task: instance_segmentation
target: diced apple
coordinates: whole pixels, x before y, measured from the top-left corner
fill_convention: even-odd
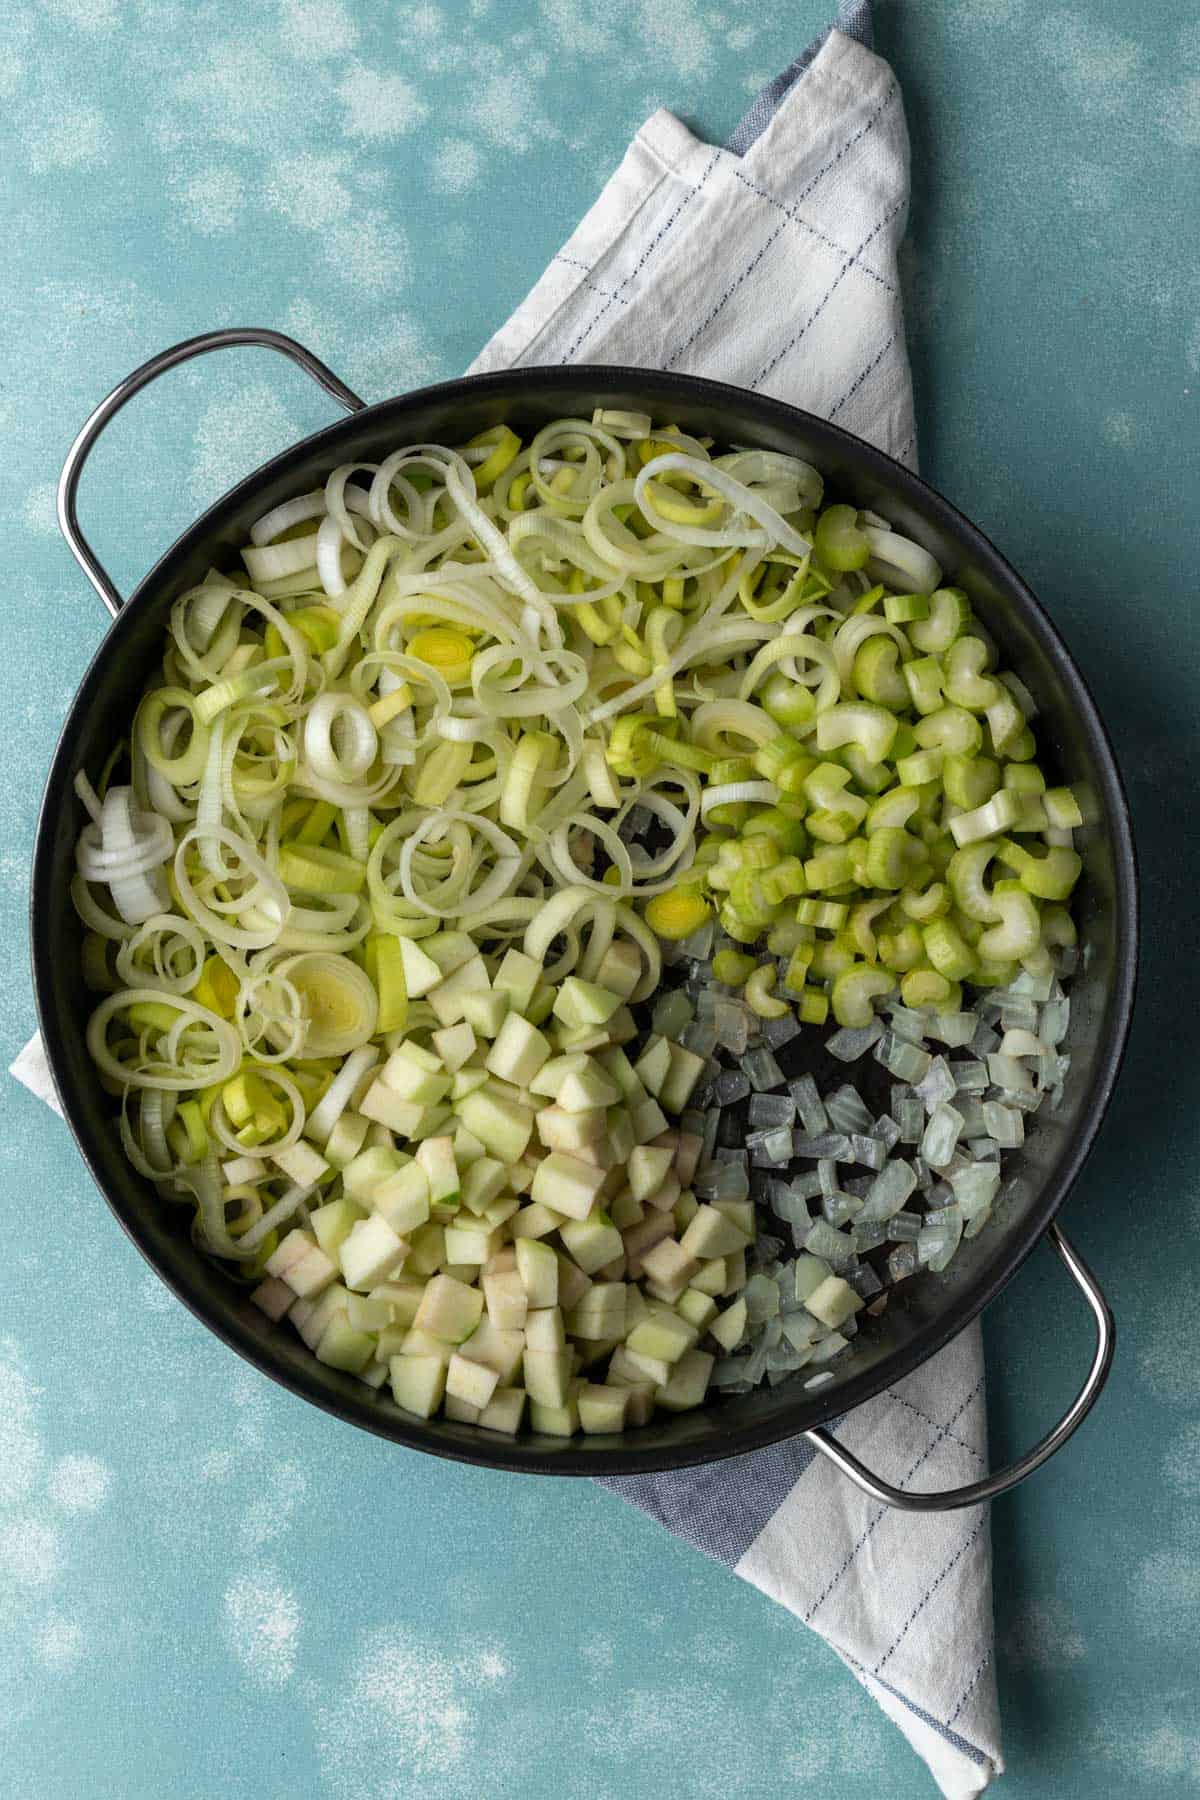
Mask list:
[[[625,1336],[649,1313],[650,1307],[640,1287],[630,1280],[625,1287],[626,1312],[625,1325]]]
[[[267,1273],[284,1281],[298,1298],[312,1298],[336,1278],[337,1268],[319,1247],[312,1235],[300,1229],[294,1229],[287,1234],[265,1265]]]
[[[481,1088],[465,1096],[458,1104],[458,1113],[463,1124],[484,1144],[490,1155],[509,1166],[516,1164],[524,1154],[533,1130],[534,1115],[531,1109],[517,1102],[500,1098],[491,1088]]]
[[[622,937],[610,943],[599,963],[596,973],[598,982],[606,989],[615,994],[623,1001],[629,1001],[641,978],[642,968],[641,954],[635,944]]]
[[[673,1173],[668,1173],[659,1188],[647,1197],[646,1202],[647,1209],[665,1213],[672,1212],[680,1197],[679,1184]]]
[[[529,1309],[542,1309],[557,1306],[559,1259],[551,1247],[531,1238],[522,1237],[515,1241],[516,1269],[528,1299]]]
[[[703,1138],[698,1134],[680,1130],[675,1155],[674,1172],[682,1187],[688,1188],[694,1179],[703,1145]]]
[[[364,1117],[383,1125],[399,1136],[407,1138],[418,1129],[424,1114],[424,1105],[404,1099],[378,1078],[372,1084],[360,1103],[359,1110]]]
[[[560,1086],[569,1074],[581,1072],[588,1064],[588,1058],[581,1053],[553,1057],[545,1064],[529,1084],[532,1093],[545,1099],[556,1100]]]
[[[593,1059],[587,1057],[584,1068],[569,1072],[560,1083],[556,1097],[558,1107],[569,1113],[587,1112],[597,1108],[605,1108],[617,1104],[621,1097],[616,1084]]]
[[[432,1033],[432,1041],[444,1066],[452,1076],[466,1064],[476,1049],[476,1038],[473,1029],[465,1020]]]
[[[689,1287],[707,1296],[720,1296],[724,1294],[726,1282],[726,1267],[723,1257],[702,1262],[699,1272],[692,1278]]]
[[[479,1066],[470,1065],[457,1071],[452,1079],[451,1097],[453,1104],[457,1107],[460,1101],[469,1093],[488,1086],[489,1078],[486,1070]]]
[[[343,1170],[361,1153],[371,1127],[371,1122],[357,1112],[345,1111],[335,1123],[324,1145],[324,1157],[334,1169]]]
[[[375,1389],[381,1388],[388,1380],[388,1370],[387,1365],[376,1360],[371,1362],[363,1369],[358,1372],[358,1379],[370,1388]]]
[[[249,1300],[271,1320],[277,1322],[292,1306],[296,1298],[293,1290],[281,1279],[269,1276],[250,1293]]]
[[[569,974],[561,983],[552,1009],[555,1016],[569,1027],[604,1024],[621,1005],[621,996],[594,983]]]
[[[461,1216],[456,1222],[447,1224],[444,1229],[445,1256],[447,1264],[461,1264],[479,1266],[486,1262],[496,1245],[496,1229],[488,1220]]]
[[[451,1357],[446,1376],[446,1394],[456,1398],[480,1409],[491,1400],[499,1380],[495,1370],[480,1362],[472,1361],[457,1353]]]
[[[719,1200],[713,1202],[715,1209],[734,1224],[741,1233],[746,1243],[753,1242],[756,1235],[756,1226],[754,1204],[751,1200],[741,1201]]]
[[[493,978],[493,990],[506,993],[511,1010],[524,1015],[542,976],[541,966],[523,952],[510,948],[505,953]]]
[[[489,1404],[480,1412],[477,1422],[482,1428],[514,1436],[519,1431],[526,1403],[526,1394],[523,1389],[514,1387],[497,1387]]]
[[[588,1161],[600,1162],[598,1157],[586,1153],[604,1144],[607,1136],[607,1113],[601,1108],[571,1114],[556,1104],[542,1108],[536,1115],[536,1127],[541,1143],[551,1150],[562,1150]],[[605,1167],[615,1158],[604,1157]]]
[[[346,1314],[338,1312],[330,1321],[317,1344],[315,1353],[319,1361],[329,1366],[354,1374],[361,1373],[372,1360],[376,1340],[373,1336],[352,1327]]]
[[[579,1391],[577,1402],[581,1430],[586,1434],[600,1434],[620,1432],[625,1428],[629,1390],[586,1383]]]
[[[462,1176],[474,1161],[478,1161],[486,1155],[485,1146],[460,1123],[456,1126],[452,1139],[455,1161]]]
[[[366,1216],[366,1211],[352,1200],[344,1197],[316,1208],[310,1215],[310,1228],[320,1248],[330,1260],[336,1262],[340,1248],[354,1226]]]
[[[740,1343],[745,1333],[747,1321],[747,1307],[744,1299],[738,1299],[707,1326],[709,1333],[727,1353],[732,1353]]]
[[[623,1049],[613,1046],[598,1053],[595,1059],[620,1089],[624,1103],[631,1106],[647,1098],[647,1092]]]
[[[539,1164],[532,1183],[531,1194],[533,1201],[549,1206],[570,1219],[582,1220],[589,1216],[604,1178],[602,1171],[562,1152],[552,1152]]]
[[[523,1207],[513,1219],[509,1229],[514,1241],[542,1239],[547,1236],[563,1223],[565,1216],[555,1210],[540,1203],[533,1203]]]
[[[632,1350],[626,1344],[613,1353],[613,1364],[620,1356],[622,1370],[627,1369],[638,1382],[651,1381],[657,1390],[665,1385],[670,1378],[673,1365],[663,1358]],[[610,1364],[610,1380],[612,1377],[612,1364]]]
[[[723,1293],[728,1296],[739,1292],[747,1283],[747,1273],[745,1251],[740,1251],[724,1258],[726,1281]]]
[[[592,1275],[604,1265],[625,1252],[620,1233],[607,1213],[596,1210],[585,1220],[568,1219],[560,1231],[561,1240],[569,1255],[586,1274]]]
[[[416,1044],[406,1042],[391,1054],[380,1075],[380,1081],[403,1099],[420,1106],[437,1105],[450,1091],[453,1079],[442,1068],[437,1058],[427,1058]],[[426,1065],[427,1060],[433,1061],[438,1065],[431,1071]]]
[[[458,1347],[465,1358],[483,1363],[496,1372],[502,1384],[511,1384],[516,1378],[526,1346],[524,1331],[517,1329],[500,1329],[485,1315],[469,1338]]]
[[[672,1046],[665,1038],[652,1033],[633,1069],[649,1095],[657,1099],[670,1071]]]
[[[628,1006],[621,1005],[605,1026],[610,1045],[619,1047],[632,1042],[639,1036],[639,1029],[633,1015]]]
[[[483,1311],[483,1294],[447,1275],[435,1275],[428,1283],[414,1323],[416,1327],[448,1342],[458,1344],[468,1338],[478,1325]]]
[[[509,1005],[507,994],[493,992],[472,991],[463,995],[460,1002],[463,1019],[468,1022],[479,1038],[491,1040],[499,1034],[508,1015]]]
[[[556,1305],[528,1312],[524,1331],[526,1352],[563,1352],[566,1348],[566,1337],[562,1311]]]
[[[680,1114],[686,1109],[692,1094],[706,1067],[706,1059],[678,1045],[671,1044],[668,1072],[661,1085],[657,1096],[663,1108],[669,1113]]]
[[[624,1282],[594,1283],[571,1309],[565,1313],[565,1324],[568,1336],[586,1340],[615,1342],[622,1339],[626,1329],[626,1291]]]
[[[441,1404],[445,1391],[447,1365],[434,1356],[396,1356],[389,1361],[389,1374],[394,1399],[401,1408],[421,1418],[430,1418]]]
[[[733,1254],[745,1249],[749,1240],[736,1224],[722,1212],[709,1205],[701,1205],[683,1234],[681,1245],[686,1254],[700,1261]]]
[[[627,1349],[674,1364],[696,1341],[699,1335],[697,1329],[677,1314],[664,1311],[649,1314],[635,1327],[626,1340]]]
[[[650,1422],[654,1412],[654,1385],[646,1382],[630,1383],[624,1387],[627,1399],[626,1425],[633,1428],[644,1426]]]
[[[476,1425],[480,1420],[482,1409],[447,1392],[442,1403],[442,1414],[448,1420]]]
[[[657,1100],[651,1096],[630,1106],[630,1118],[635,1139],[639,1143],[650,1143],[662,1133],[667,1124],[666,1118]]]
[[[641,1202],[645,1202],[662,1187],[673,1163],[673,1150],[669,1148],[656,1148],[650,1145],[639,1144],[630,1153],[627,1166],[627,1175],[630,1188],[635,1198]]]
[[[681,1193],[672,1211],[677,1233],[681,1237],[696,1216],[700,1203],[689,1189]]]
[[[493,1325],[499,1330],[524,1330],[529,1304],[529,1299],[519,1273],[515,1270],[484,1274],[481,1281],[488,1317]]]
[[[659,1388],[655,1396],[656,1404],[669,1411],[685,1411],[700,1406],[704,1401],[715,1358],[706,1352],[694,1348],[688,1350],[674,1365],[669,1381]]]
[[[844,1279],[835,1275],[831,1275],[809,1295],[804,1304],[808,1311],[821,1322],[835,1330],[864,1306],[864,1301]]]
[[[492,1202],[485,1208],[481,1218],[494,1228],[503,1224],[517,1212],[520,1202],[513,1196],[502,1196]]]
[[[412,1326],[422,1299],[425,1285],[424,1281],[410,1276],[403,1276],[380,1284],[369,1292],[368,1300],[386,1305],[390,1310],[394,1325],[406,1330]]]
[[[599,1025],[567,1026],[557,1022],[553,1028],[555,1049],[559,1054],[591,1053],[608,1047],[610,1042],[610,1025]]]
[[[493,1074],[520,1087],[527,1087],[550,1057],[550,1046],[544,1035],[516,1012],[508,1012],[486,1059],[485,1066]]]
[[[421,998],[427,994],[444,979],[443,969],[413,940],[402,936],[399,940],[401,961],[407,994],[410,1000]]]
[[[467,1016],[462,1003],[465,996],[471,993],[491,993],[491,986],[482,956],[473,954],[427,994],[427,1001],[442,1027],[453,1025]]]
[[[386,1300],[378,1297],[380,1289],[373,1289],[370,1294],[349,1293],[346,1302],[346,1313],[349,1324],[355,1331],[374,1334],[391,1327],[395,1321],[392,1307]]]
[[[453,1141],[448,1135],[424,1139],[417,1148],[416,1161],[424,1172],[428,1183],[431,1207],[458,1202],[460,1190],[460,1179],[454,1156]]]
[[[561,1407],[566,1404],[571,1372],[571,1359],[567,1351],[534,1351],[526,1348],[524,1354],[524,1385],[532,1404],[549,1407]]]
[[[565,1311],[576,1306],[592,1285],[590,1278],[570,1259],[564,1253],[558,1253],[558,1281],[559,1305]]]
[[[530,1396],[530,1427],[534,1432],[566,1438],[573,1436],[579,1429],[579,1417],[577,1404],[572,1396],[568,1396],[563,1406],[548,1406],[535,1400]]]
[[[526,1155],[511,1167],[509,1171],[508,1184],[512,1192],[517,1195],[528,1194],[540,1159],[532,1153]]]
[[[645,1218],[638,1224],[630,1227],[622,1232],[630,1278],[636,1279],[642,1274],[644,1255],[673,1234],[673,1219],[669,1213],[648,1212]]]
[[[447,1364],[453,1351],[452,1345],[431,1333],[419,1329],[414,1326],[404,1334],[399,1353],[408,1356],[434,1355]]]
[[[329,1163],[311,1145],[303,1141],[297,1142],[273,1154],[270,1159],[296,1186],[311,1187],[316,1185],[329,1169]]]
[[[476,953],[476,944],[467,932],[459,930],[443,930],[421,941],[422,947],[426,953],[438,966],[443,976],[447,976],[472,959]]]
[[[645,1215],[645,1209],[634,1197],[627,1186],[615,1196],[608,1209],[613,1222],[621,1232],[641,1221]]]
[[[409,1236],[429,1221],[430,1213],[429,1183],[424,1170],[416,1160],[404,1165],[374,1188],[372,1199],[373,1210],[385,1219],[398,1235]]]
[[[700,1268],[698,1262],[684,1251],[681,1244],[668,1237],[643,1254],[641,1259],[643,1275],[664,1289],[675,1291],[669,1295],[672,1300],[676,1299]]]
[[[379,1186],[404,1166],[402,1159],[392,1148],[369,1147],[354,1157],[342,1171],[343,1193],[369,1208],[374,1206],[374,1195]]]
[[[626,1106],[617,1105],[607,1109],[606,1116],[608,1158],[615,1165],[625,1166],[636,1144],[636,1139],[630,1114]]]
[[[409,1249],[409,1243],[400,1237],[380,1214],[376,1213],[356,1223],[340,1247],[339,1255],[343,1277],[349,1289],[367,1291],[396,1273],[403,1265]]]
[[[309,1349],[315,1350],[328,1324],[335,1316],[345,1313],[349,1296],[347,1290],[339,1281],[323,1290],[316,1298],[296,1300],[287,1317]]]
[[[684,1291],[676,1305],[676,1310],[680,1316],[702,1333],[718,1315],[716,1300],[690,1286]]]

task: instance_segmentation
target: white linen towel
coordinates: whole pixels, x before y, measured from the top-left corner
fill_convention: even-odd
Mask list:
[[[603,193],[523,303],[479,355],[474,370],[569,362],[603,362],[686,371],[777,396],[835,421],[912,466],[916,439],[895,260],[908,198],[908,147],[900,95],[890,68],[869,50],[869,14],[861,2],[843,7],[839,23],[761,94],[725,150],[701,142],[672,114],[660,110],[642,127]],[[782,1604],[826,1639],[928,1764],[943,1795],[968,1800],[1002,1771],[994,1664],[987,1509],[913,1516],[875,1505],[801,1439],[724,1463],[604,1484]],[[901,1487],[951,1488],[978,1477],[987,1467],[981,1338],[977,1324],[896,1388],[850,1413],[835,1427],[840,1441]],[[38,1040],[20,1054],[11,1072],[59,1111]]]

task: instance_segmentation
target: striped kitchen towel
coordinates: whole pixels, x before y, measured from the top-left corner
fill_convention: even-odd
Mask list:
[[[680,369],[774,395],[834,420],[912,466],[916,437],[895,260],[908,204],[908,149],[900,95],[890,68],[870,51],[869,7],[858,0],[842,7],[838,22],[762,92],[724,150],[700,142],[670,113],[659,111],[642,127],[601,196],[524,302],[484,349],[474,369],[579,361]],[[878,1507],[801,1439],[718,1465],[605,1483],[693,1546],[732,1568],[823,1636],[925,1760],[942,1792],[956,1800],[979,1793],[1001,1769],[993,1645],[987,1510],[913,1516]],[[986,1443],[981,1341],[977,1324],[899,1386],[846,1416],[835,1429],[842,1443],[892,1482],[928,1489],[960,1486],[985,1471]],[[18,1056],[11,1072],[57,1110],[57,1099],[39,1041]]]

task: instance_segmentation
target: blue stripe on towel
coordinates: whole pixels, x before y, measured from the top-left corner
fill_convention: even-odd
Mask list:
[[[726,148],[735,155],[743,156],[767,127],[786,95],[814,60],[827,39],[831,28],[827,27],[788,67],[764,86],[727,141]],[[871,49],[874,45],[870,0],[839,0],[835,28]]]

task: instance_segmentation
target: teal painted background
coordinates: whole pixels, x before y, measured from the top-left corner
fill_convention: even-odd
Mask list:
[[[440,1466],[340,1428],[237,1363],[161,1289],[111,1223],[59,1125],[10,1081],[0,1086],[4,1241],[0,1318],[0,1787],[39,1800],[216,1800],[283,1795],[610,1800],[928,1795],[926,1772],[821,1644],[769,1603],[601,1492]],[[1068,1216],[1115,1304],[1122,1336],[1109,1394],[1080,1436],[1034,1483],[995,1507],[998,1628],[1011,1800],[1199,1793],[1200,1407],[1195,901],[1200,871],[1194,817],[1200,627],[1195,598],[1200,282],[1195,264],[1200,30],[1173,8],[1110,0],[1062,11],[1026,0],[876,5],[878,44],[902,78],[914,148],[915,200],[905,273],[925,472],[1002,544],[1054,613],[1107,714],[1132,796],[1144,874],[1145,960],[1137,1026],[1119,1097]],[[7,495],[0,522],[7,767],[0,788],[6,1061],[33,1025],[24,946],[28,862],[40,786],[61,716],[105,620],[53,531],[53,485],[67,441],[95,400],[149,353],[202,329],[250,321],[294,330],[369,398],[457,372],[528,288],[654,105],[668,104],[715,141],[824,20],[817,0],[776,9],[699,0],[456,0],[440,4],[135,0],[10,1],[0,25],[0,411]],[[234,478],[330,416],[325,400],[275,359],[240,352],[178,372],[123,417],[95,458],[82,508],[97,547],[125,585]],[[1040,1257],[988,1315],[994,1456],[1019,1447],[1048,1421],[1084,1366],[1087,1333],[1048,1257]]]

